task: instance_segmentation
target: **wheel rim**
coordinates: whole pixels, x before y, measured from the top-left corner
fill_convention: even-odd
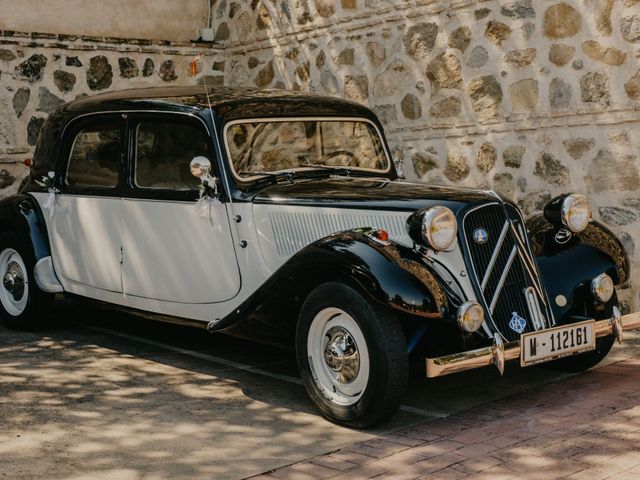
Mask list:
[[[343,310],[331,307],[321,310],[314,318],[310,327],[307,339],[307,346],[308,358],[312,376],[318,388],[327,399],[339,405],[351,405],[357,402],[362,396],[368,383],[370,368],[369,354],[364,336],[359,326],[353,318]]]
[[[15,249],[7,248],[0,253],[0,272],[2,276],[2,285],[0,288],[0,301],[5,310],[12,316],[19,316],[26,308],[29,290],[27,270],[23,261],[19,253]]]

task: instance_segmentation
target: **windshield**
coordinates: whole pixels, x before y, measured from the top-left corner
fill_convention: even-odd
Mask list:
[[[226,142],[230,159],[237,176],[245,178],[260,175],[265,173],[317,167],[331,167],[373,171],[388,171],[389,163],[380,136],[374,125],[364,120],[308,120],[281,120],[234,122],[226,130]]]

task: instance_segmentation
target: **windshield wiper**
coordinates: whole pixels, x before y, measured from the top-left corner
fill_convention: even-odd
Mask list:
[[[340,171],[344,172],[348,177],[351,173],[351,168],[347,166],[336,166],[320,164],[304,164],[303,167],[309,167],[327,170],[335,172]]]
[[[281,179],[283,179],[293,183],[293,178],[295,174],[294,171],[284,171],[276,172],[253,170],[244,170],[237,173],[244,175],[261,175],[276,182],[277,182]]]

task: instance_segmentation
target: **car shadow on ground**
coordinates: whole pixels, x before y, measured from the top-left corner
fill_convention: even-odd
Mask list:
[[[243,365],[294,379],[298,378],[293,354],[226,336],[135,318],[118,312],[92,309],[80,304],[55,306],[52,326],[40,333],[9,332],[3,328],[0,340],[0,455],[10,475],[25,475],[30,478],[67,478],[81,472],[94,478],[139,478],[153,474],[159,478],[241,478],[339,449],[344,446],[381,437],[385,433],[458,412],[516,393],[531,390],[556,378],[539,368],[528,372],[512,367],[502,379],[490,368],[432,380],[413,374],[404,410],[382,427],[364,432],[339,427],[320,418],[301,385],[254,373]],[[233,361],[233,365],[214,362],[209,356]]]
[[[80,472],[91,478],[140,478],[145,475],[163,478],[241,478],[309,458],[408,424],[406,417],[417,420],[415,416],[403,413],[381,429],[365,432],[346,429],[327,422],[319,416],[301,386],[185,354],[178,350],[188,347],[191,351],[233,358],[235,362],[288,372],[291,358],[289,354],[228,337],[212,336],[204,332],[137,319],[114,312],[93,310],[80,307],[74,311],[54,309],[52,327],[37,333],[11,332],[0,326],[0,454],[4,471],[13,477],[42,478],[68,478]],[[150,342],[161,342],[176,348],[168,350]],[[133,340],[133,335],[146,339],[146,343]]]

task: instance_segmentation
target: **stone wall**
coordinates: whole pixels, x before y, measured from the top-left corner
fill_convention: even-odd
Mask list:
[[[224,62],[224,54],[221,48],[207,45],[135,39],[88,37],[81,37],[58,34],[25,33],[0,31],[0,188],[3,196],[14,193],[27,170],[23,162],[31,156],[41,127],[47,115],[63,103],[86,95],[109,90],[174,84],[178,85],[193,84],[206,75],[211,83],[221,82],[223,78],[210,69],[196,78],[188,76],[190,62],[196,54],[201,53],[205,62],[219,69]]]
[[[640,60],[640,0],[493,1],[439,0],[386,1],[382,0],[317,0],[232,2],[219,0],[214,4],[213,23],[218,41],[226,47],[225,83],[291,88],[348,98],[371,106],[382,119],[392,148],[404,158],[410,180],[493,188],[518,202],[527,214],[540,209],[550,197],[573,190],[587,194],[596,206],[594,216],[612,228],[622,239],[634,261],[633,287],[623,294],[637,309],[640,275],[635,242],[640,232]]]

